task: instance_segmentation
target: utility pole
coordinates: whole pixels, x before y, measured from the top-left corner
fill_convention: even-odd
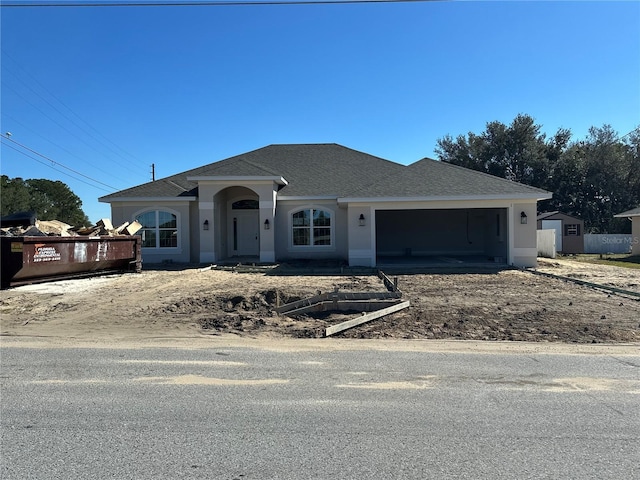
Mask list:
[[[155,164],[153,164],[152,163],[151,168],[152,181],[155,181]]]

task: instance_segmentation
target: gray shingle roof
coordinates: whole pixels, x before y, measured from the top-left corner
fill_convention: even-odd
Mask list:
[[[544,220],[554,216],[560,217],[557,219],[572,219],[579,222],[584,221],[580,217],[573,214],[570,214],[559,211],[554,211],[550,212],[544,212],[537,215],[536,220]]]
[[[554,215],[561,213],[558,211],[552,211],[550,212],[545,212],[538,214],[536,219],[538,220],[542,220]]]
[[[508,180],[432,159],[425,158],[406,167],[390,181],[386,179],[379,179],[375,185],[360,189],[354,193],[353,197],[407,197],[411,198],[430,197],[452,197],[481,196],[488,195],[492,196],[549,195],[546,191]]]
[[[191,177],[208,176],[283,176],[289,183],[279,191],[279,195],[290,196],[321,196],[350,197],[425,197],[442,196],[547,194],[544,191],[506,180],[441,162],[425,159],[406,166],[335,144],[286,144],[269,146],[177,174],[154,182],[150,182],[105,196],[99,200],[108,202],[126,198],[164,197],[171,198],[197,195],[197,182],[186,179]]]
[[[623,217],[640,216],[640,206],[635,208],[621,213],[616,215],[613,216],[615,217]]]

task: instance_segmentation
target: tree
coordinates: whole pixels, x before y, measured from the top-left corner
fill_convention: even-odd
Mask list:
[[[28,190],[23,179],[19,178],[11,179],[5,175],[0,176],[0,211],[2,216],[5,216],[14,213],[30,210],[30,199]]]
[[[479,135],[468,133],[467,137],[459,135],[455,140],[449,135],[437,140],[436,153],[440,160],[530,185],[543,188],[547,185],[551,165],[561,154],[566,147],[571,135],[570,130],[560,129],[549,141],[531,116],[519,113],[509,126],[497,121],[487,123],[485,131]]]
[[[625,196],[623,203],[627,205],[629,209],[640,206],[640,126],[625,136],[625,153],[624,166],[626,173],[623,177],[622,181],[625,188]]]
[[[82,209],[82,202],[79,197],[74,194],[67,185],[60,181],[53,181],[45,179],[30,179],[25,181],[20,178],[10,179],[4,174],[1,179],[1,210],[2,216],[23,211],[35,211],[38,219],[43,220],[58,220],[76,226],[84,226],[90,223],[88,218]]]
[[[640,205],[640,126],[621,139],[609,124],[600,128],[592,127],[584,140],[571,143],[571,132],[567,129],[560,129],[549,140],[530,116],[521,114],[508,126],[498,122],[490,122],[482,134],[459,135],[455,140],[448,135],[437,141],[436,152],[440,160],[498,176],[547,190],[553,193],[553,199],[540,202],[539,207],[543,212],[556,210],[584,219],[586,231],[592,233],[627,233],[630,228],[629,222],[622,219],[615,219],[613,215]]]
[[[623,141],[609,124],[600,128],[592,127],[584,140],[572,143],[553,166],[548,189],[554,193],[554,198],[549,203],[554,209],[577,215],[585,221],[587,230],[591,233],[630,233],[630,223],[624,219],[617,219],[612,217],[617,213],[634,208],[640,204],[640,180],[639,135],[637,130],[628,135],[629,141]]]

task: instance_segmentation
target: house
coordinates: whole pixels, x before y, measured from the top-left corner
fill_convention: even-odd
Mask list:
[[[581,219],[557,211],[544,213],[537,215],[537,229],[554,229],[556,233],[556,251],[566,254],[579,254],[584,253],[584,223]]]
[[[340,259],[352,266],[375,266],[394,261],[415,262],[428,256],[459,262],[475,259],[525,267],[536,265],[536,231],[535,218],[537,201],[550,198],[551,194],[545,191],[460,167],[426,158],[406,166],[335,144],[285,144],[269,146],[101,197],[99,201],[111,204],[112,219],[115,224],[136,220],[142,224],[143,260],[150,263],[166,261],[212,263],[235,257],[250,257],[263,263],[298,259]]]
[[[640,206],[638,207],[621,213],[613,216],[619,218],[628,218],[632,221],[631,250],[632,255],[640,255]]]

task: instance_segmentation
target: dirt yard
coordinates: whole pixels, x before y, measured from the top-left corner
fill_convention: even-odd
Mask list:
[[[377,276],[287,276],[232,272],[191,267],[172,270],[146,270],[139,274],[115,275],[18,287],[0,292],[0,334],[4,337],[49,337],[114,341],[124,338],[198,338],[223,335],[265,339],[322,337],[326,327],[360,315],[354,312],[306,315],[292,318],[275,314],[275,306],[337,288],[345,292],[382,292],[387,290]],[[363,339],[430,339],[589,343],[640,343],[640,302],[637,297],[614,294],[520,270],[503,270],[498,273],[472,274],[422,274],[398,276],[398,285],[411,306],[407,309],[338,334],[338,338]],[[566,260],[541,260],[539,271],[640,292],[640,270],[578,263]]]

